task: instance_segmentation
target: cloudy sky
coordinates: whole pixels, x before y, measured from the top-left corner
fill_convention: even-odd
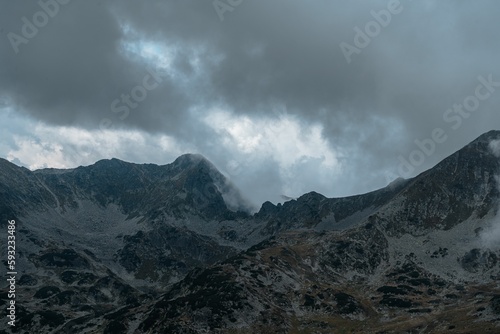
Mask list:
[[[295,197],[313,190],[330,197],[356,194],[380,188],[399,176],[411,177],[434,165],[486,131],[500,128],[500,87],[499,1],[425,0],[343,1],[305,0],[158,0],[144,1],[122,0],[72,0],[12,1],[0,0],[0,157],[31,169],[48,167],[68,168],[114,157],[130,162],[167,164],[183,153],[200,153],[210,160],[257,205],[266,200],[281,201],[280,195]]]

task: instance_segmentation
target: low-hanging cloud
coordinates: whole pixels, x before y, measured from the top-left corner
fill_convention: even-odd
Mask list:
[[[482,243],[486,248],[495,249],[500,249],[500,203],[497,209],[497,214],[493,221],[492,221],[490,226],[481,234]],[[500,140],[492,140],[489,145],[490,150],[496,157],[500,159]],[[497,184],[498,189],[500,193],[500,175],[495,177]]]

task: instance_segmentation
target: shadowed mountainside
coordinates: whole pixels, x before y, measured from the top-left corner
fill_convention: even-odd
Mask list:
[[[114,159],[70,170],[45,169],[32,172],[0,159],[0,214],[4,231],[8,219],[16,219],[17,225],[19,306],[17,331],[64,332],[194,333],[213,332],[229,333],[352,332],[367,333],[433,332],[454,331],[496,333],[500,322],[500,301],[498,284],[500,255],[498,247],[484,244],[483,239],[495,222],[499,204],[498,176],[500,169],[500,158],[491,150],[491,143],[500,139],[500,132],[493,131],[483,135],[433,168],[412,179],[395,182],[385,188],[366,194],[341,198],[328,198],[313,192],[282,204],[264,203],[257,213],[251,214],[243,196],[209,161],[198,155],[183,155],[170,165],[133,164]],[[1,294],[0,303],[6,307],[7,295]]]

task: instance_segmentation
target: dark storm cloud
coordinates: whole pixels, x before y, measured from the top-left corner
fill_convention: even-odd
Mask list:
[[[111,103],[123,94],[130,94],[132,88],[143,82],[144,77],[148,75],[148,67],[145,63],[127,56],[122,46],[126,39],[123,31],[108,5],[103,2],[91,1],[75,1],[60,6],[59,11],[45,26],[38,28],[38,32],[24,44],[11,43],[7,33],[14,33],[23,38],[24,17],[33,23],[33,15],[41,11],[41,7],[35,2],[10,2],[3,5],[1,21],[4,35],[1,51],[2,62],[0,87],[3,95],[8,96],[16,108],[46,122],[61,125],[78,125],[96,128],[104,117],[115,116],[111,111]],[[176,128],[168,124],[180,122],[181,111],[185,111],[188,102],[187,98],[173,82],[171,77],[164,76],[160,88],[151,92],[139,109],[143,117],[131,115],[129,125],[145,129],[150,128],[162,114],[168,114],[168,122],[163,122],[162,126],[167,130]],[[16,44],[17,54],[12,44]]]
[[[498,63],[499,47],[497,40],[499,3],[494,1],[400,1],[398,13],[392,15],[389,23],[370,39],[370,43],[351,56],[350,64],[339,46],[342,42],[355,45],[355,26],[364,31],[366,23],[376,20],[371,11],[387,10],[391,1],[263,1],[244,0],[231,11],[224,12],[222,22],[211,1],[74,1],[60,7],[60,12],[27,43],[19,45],[19,53],[15,53],[7,37],[8,32],[20,34],[23,15],[29,19],[41,8],[34,2],[3,1],[0,16],[2,29],[0,90],[17,110],[49,123],[97,128],[103,118],[109,118],[118,126],[137,128],[145,131],[166,133],[197,145],[202,153],[222,162],[224,153],[216,149],[217,139],[212,131],[199,121],[199,115],[212,107],[220,106],[236,114],[275,117],[274,111],[279,109],[297,117],[305,124],[323,124],[325,136],[334,149],[341,148],[352,179],[363,176],[365,180],[354,183],[348,191],[356,192],[384,185],[387,180],[380,179],[384,170],[394,170],[399,163],[398,156],[406,157],[416,148],[414,140],[428,138],[436,126],[445,129],[448,138],[416,171],[428,167],[492,127],[498,127],[500,116],[494,111],[500,97],[500,92],[493,94],[455,131],[443,119],[444,111],[473,93],[479,77],[491,75],[500,82]],[[127,54],[123,48],[124,42],[148,41],[162,43],[172,50],[172,73],[163,76],[160,87],[148,92],[148,97],[121,122],[110,110],[110,103],[142,83],[150,65]]]

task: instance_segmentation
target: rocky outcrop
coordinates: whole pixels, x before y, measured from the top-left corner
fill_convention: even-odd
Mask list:
[[[500,324],[497,280],[500,276],[500,251],[491,240],[483,242],[497,214],[500,195],[496,176],[500,170],[500,159],[490,151],[489,142],[500,139],[500,132],[494,131],[480,137],[430,170],[410,180],[400,180],[371,193],[343,198],[328,198],[313,192],[281,204],[264,203],[257,213],[251,214],[243,197],[208,160],[198,155],[186,155],[165,166],[132,164],[114,159],[71,170],[46,169],[32,172],[0,159],[0,217],[17,221],[16,239],[18,246],[19,332],[190,333],[279,333],[302,332],[329,333],[335,332],[382,333],[419,332],[438,333],[460,329],[466,332],[496,333]],[[7,294],[0,294],[0,306],[7,306]]]

